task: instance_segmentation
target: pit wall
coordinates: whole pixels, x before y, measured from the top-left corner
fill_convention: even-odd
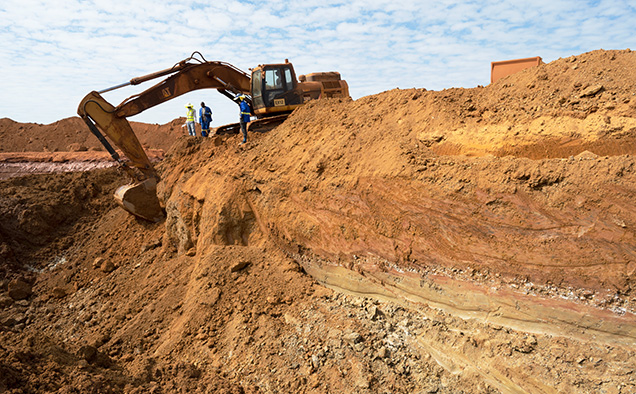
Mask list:
[[[470,242],[479,252],[474,259],[486,263],[484,249],[490,247],[483,235],[480,241],[474,237],[476,233],[496,234],[494,220],[477,226],[459,218],[449,218],[449,212],[461,213],[460,207],[429,202],[418,206],[426,212],[426,223],[402,222],[401,227],[409,230],[407,236],[386,217],[373,216],[375,230],[370,232],[364,219],[353,212],[365,215],[369,213],[343,207],[327,210],[296,196],[280,202],[277,209],[266,196],[273,191],[264,192],[250,181],[199,170],[182,179],[163,195],[166,206],[166,241],[181,254],[205,256],[219,245],[259,246],[274,245],[298,261],[311,276],[324,285],[341,292],[402,303],[424,312],[431,307],[465,319],[475,319],[517,330],[630,346],[636,345],[636,318],[633,313],[618,310],[601,309],[579,301],[576,296],[565,297],[554,294],[543,296],[530,281],[521,286],[502,283],[498,274],[484,275],[470,268],[459,273],[443,268],[444,264],[435,265],[435,261],[448,263],[455,258],[455,263],[465,262],[472,257],[465,254],[460,261],[458,255],[468,251]],[[522,231],[548,238],[580,238],[583,225],[561,228],[528,228]],[[349,196],[339,196],[349,201],[361,201],[362,197],[350,191]],[[420,234],[421,228],[432,226],[434,221],[439,231]],[[445,237],[444,247],[436,246],[435,233]],[[456,246],[464,239],[464,252],[460,253]],[[276,210],[283,206],[289,214],[282,216]],[[406,190],[384,184],[387,190]],[[405,217],[394,211],[390,217]],[[444,222],[452,224],[440,229],[439,225]],[[507,225],[499,223],[506,231],[510,231]],[[414,209],[419,204],[411,203],[410,208]],[[418,245],[429,245],[419,250]],[[410,218],[419,216],[411,212]],[[373,205],[369,200],[364,205]]]
[[[356,272],[326,261],[301,257],[305,270],[322,284],[337,291],[360,296],[393,301],[416,309],[427,310],[421,306],[440,310],[463,319],[472,319],[525,332],[573,338],[607,344],[616,344],[628,346],[636,346],[636,316],[630,313],[622,314],[577,303],[573,300],[540,297],[502,286],[491,284],[483,284],[455,279],[449,276],[437,274],[425,275],[403,272],[394,269],[386,271],[373,263],[360,265]]]

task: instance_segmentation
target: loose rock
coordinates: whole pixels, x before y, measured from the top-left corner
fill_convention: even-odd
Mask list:
[[[14,279],[9,283],[8,288],[8,295],[14,300],[22,300],[27,298],[31,296],[32,292],[32,286],[28,283],[21,279]]]

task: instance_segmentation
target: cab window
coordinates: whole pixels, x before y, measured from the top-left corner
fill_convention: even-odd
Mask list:
[[[285,73],[286,89],[287,91],[292,90],[294,86],[293,87],[294,80],[293,82],[291,70],[290,68],[285,68]]]
[[[261,71],[257,71],[253,73],[252,78],[252,92],[253,96],[261,96],[261,82],[262,84],[261,77]]]
[[[266,89],[283,89],[283,82],[281,74],[280,69],[271,69],[265,71],[265,81]]]

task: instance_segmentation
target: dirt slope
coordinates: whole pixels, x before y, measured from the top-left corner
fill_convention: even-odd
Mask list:
[[[180,137],[158,167],[163,177],[159,194],[166,207],[166,221],[155,225],[133,218],[114,205],[109,194],[127,180],[113,169],[74,174],[34,175],[0,182],[0,248],[4,294],[0,299],[0,391],[17,392],[462,393],[627,393],[636,392],[636,330],[634,282],[636,272],[634,139],[636,127],[636,56],[633,52],[600,50],[543,65],[476,89],[394,90],[352,101],[328,100],[308,103],[272,132],[250,135],[250,143],[239,148],[237,136],[218,136],[208,139]]]
[[[48,125],[34,124],[21,124],[7,118],[0,119],[0,179],[30,174],[50,173],[68,171],[87,171],[92,169],[109,167],[117,165],[95,136],[90,133],[86,124],[78,117],[71,117]],[[175,142],[178,137],[185,134],[181,126],[185,122],[183,117],[162,125],[131,122],[131,126],[144,147],[150,160],[156,162],[162,159],[165,151]]]
[[[71,117],[46,125],[34,123],[19,123],[7,118],[0,119],[0,152],[58,152],[101,151],[105,150],[96,137],[91,134],[82,119],[78,117]],[[168,150],[175,140],[184,133],[181,127],[184,123],[185,118],[178,118],[164,125],[130,122],[135,133],[144,147],[153,149]]]

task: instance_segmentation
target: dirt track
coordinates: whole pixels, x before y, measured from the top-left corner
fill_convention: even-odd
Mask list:
[[[156,128],[175,143],[158,166],[163,178],[159,194],[166,207],[167,221],[155,225],[136,219],[116,207],[110,196],[115,187],[128,181],[113,169],[70,174],[32,175],[3,181],[0,196],[0,254],[5,295],[1,297],[0,392],[129,392],[530,393],[636,393],[635,199],[636,55],[630,51],[596,51],[527,70],[485,87],[428,92],[424,89],[394,90],[352,101],[310,102],[272,132],[252,135],[247,147],[237,147],[238,137],[177,138],[179,120]],[[66,129],[63,121],[38,129],[41,141]],[[25,127],[3,119],[3,144]],[[55,140],[61,148],[77,142],[70,138]]]

